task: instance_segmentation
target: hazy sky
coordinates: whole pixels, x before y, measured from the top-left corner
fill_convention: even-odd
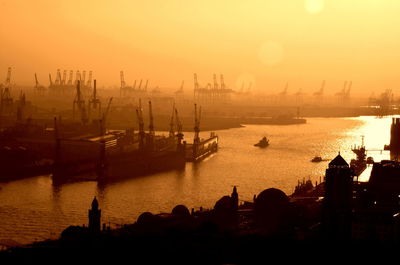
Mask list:
[[[334,93],[341,89],[345,80],[352,80],[354,93],[380,91],[387,88],[400,92],[398,85],[400,69],[400,1],[396,0],[235,0],[147,0],[68,0],[0,0],[0,81],[4,81],[8,65],[13,68],[13,82],[23,85],[34,84],[34,73],[37,72],[41,84],[48,85],[48,73],[52,73],[54,79],[57,69],[76,70],[92,70],[100,86],[119,85],[119,72],[124,69],[126,82],[130,85],[137,79],[149,79],[150,89],[154,86],[176,88],[185,80],[185,90],[193,89],[193,73],[197,73],[201,85],[211,82],[213,73],[224,74],[227,85],[235,89],[252,81],[254,88],[270,93],[279,92],[289,81],[289,93],[295,93],[300,87],[306,92],[311,93],[319,88],[322,80],[326,79],[326,94]]]

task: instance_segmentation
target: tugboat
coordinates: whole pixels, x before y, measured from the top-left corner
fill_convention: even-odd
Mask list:
[[[322,157],[318,156],[316,156],[310,161],[313,162],[322,162],[323,161]]]
[[[269,145],[269,141],[265,136],[256,144],[253,145],[255,146],[259,146],[257,147],[263,148],[267,147]]]

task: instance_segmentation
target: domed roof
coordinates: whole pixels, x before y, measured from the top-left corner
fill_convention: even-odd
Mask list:
[[[231,197],[229,196],[223,196],[222,198],[217,201],[214,207],[214,209],[218,211],[219,210],[231,210],[233,207],[233,202]]]
[[[174,215],[185,216],[189,216],[190,214],[190,212],[186,206],[182,205],[177,205],[173,208],[172,213]]]
[[[147,224],[151,224],[155,221],[155,217],[152,213],[148,212],[144,212],[138,217],[137,222],[138,224],[147,225]]]
[[[255,203],[255,207],[256,211],[259,210],[263,211],[264,210],[272,210],[278,208],[282,206],[286,206],[289,202],[289,199],[286,194],[282,191],[278,189],[274,188],[270,188],[261,192],[256,198]]]

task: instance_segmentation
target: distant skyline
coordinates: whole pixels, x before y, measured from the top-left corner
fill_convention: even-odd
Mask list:
[[[322,80],[326,80],[326,92],[331,95],[342,89],[345,81],[352,81],[352,93],[369,95],[374,91],[377,96],[386,89],[392,89],[396,96],[400,90],[398,83],[398,72],[400,68],[400,16],[400,0],[310,0],[242,1],[224,0],[182,1],[164,0],[142,1],[116,0],[111,2],[104,0],[71,1],[30,0],[0,0],[0,7],[2,11],[0,33],[0,82],[4,82],[8,66],[13,67],[12,82],[24,86],[34,85],[34,73],[37,73],[40,83],[47,86],[49,73],[55,78],[56,70],[93,71],[93,77],[98,80],[98,86],[120,86],[120,71],[124,70],[126,85],[132,85],[134,80],[149,79],[149,88],[159,87],[175,90],[185,81],[184,89],[193,89],[193,73],[197,73],[201,86],[213,81],[213,74],[224,74],[226,85],[238,91],[245,82],[245,89],[252,82],[252,88],[269,94],[280,93],[289,82],[288,93],[293,94],[301,88],[304,93],[312,93],[320,88]]]

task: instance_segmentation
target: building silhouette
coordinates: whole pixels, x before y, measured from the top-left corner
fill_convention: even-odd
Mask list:
[[[89,224],[89,229],[92,231],[100,231],[101,224],[100,219],[101,221],[101,210],[99,209],[99,205],[97,200],[95,196],[94,198],[91,205],[91,209],[88,210]]]
[[[329,164],[326,170],[325,183],[325,194],[322,208],[322,222],[323,236],[330,239],[347,240],[351,239],[351,224],[352,204],[353,182],[353,173],[348,164],[339,153]]]

